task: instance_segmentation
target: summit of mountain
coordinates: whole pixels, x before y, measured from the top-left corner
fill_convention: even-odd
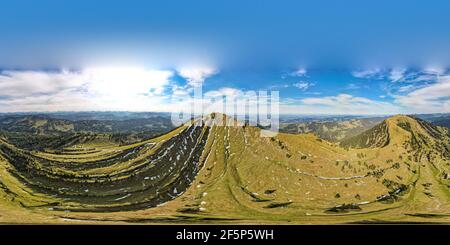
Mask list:
[[[383,147],[392,144],[402,145],[406,142],[416,148],[418,148],[419,144],[428,145],[445,142],[448,138],[448,129],[438,126],[436,126],[424,120],[412,116],[402,115],[395,115],[384,120],[380,123],[372,128],[360,134],[347,139],[340,142],[340,145],[344,147],[364,148]]]

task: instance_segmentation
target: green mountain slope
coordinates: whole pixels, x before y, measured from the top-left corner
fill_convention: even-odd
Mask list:
[[[26,222],[19,218],[36,223],[46,222],[155,222],[311,223],[376,222],[449,222],[449,139],[447,130],[407,116],[397,116],[387,119],[373,129],[359,135],[355,145],[349,145],[345,148],[318,138],[311,134],[281,134],[271,137],[260,137],[271,135],[258,128],[246,125],[220,114],[213,114],[203,119],[196,119],[169,133],[154,139],[124,146],[104,142],[75,144],[57,152],[27,151],[13,146],[5,140],[1,141],[1,176],[0,219],[4,222]]]
[[[387,121],[383,121],[383,122],[368,130],[357,135],[341,141],[340,145],[344,147],[353,147],[364,148],[379,147],[383,147],[389,144],[389,139],[390,135],[388,131],[389,127]]]

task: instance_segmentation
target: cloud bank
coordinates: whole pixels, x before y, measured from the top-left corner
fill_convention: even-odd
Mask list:
[[[218,111],[221,107],[220,99],[224,97],[231,98],[242,104],[248,103],[248,92],[259,92],[246,90],[243,86],[246,81],[240,81],[229,87],[208,88],[207,80],[219,73],[217,69],[205,66],[162,70],[138,67],[95,67],[78,70],[5,70],[0,72],[0,112],[35,111],[89,111],[93,110],[154,111],[175,111],[195,101],[192,97],[196,89],[206,88],[200,102]],[[418,69],[400,68],[359,70],[348,73],[359,81],[352,81],[342,86],[342,90],[320,96],[323,88],[320,81],[311,82],[304,80],[285,86],[272,86],[273,89],[288,90],[301,97],[281,97],[280,113],[297,114],[386,114],[409,113],[431,113],[450,112],[450,76],[445,69],[433,67]],[[369,83],[383,85],[384,94],[379,94],[370,97]],[[303,69],[288,73],[292,79],[303,77],[311,78],[310,72]],[[262,90],[268,87],[263,85]]]
[[[148,70],[141,68],[92,68],[79,71],[1,71],[0,76],[0,110],[4,112],[27,111],[87,110],[129,110],[133,111],[152,110],[160,110],[161,101],[164,99],[163,92],[168,85],[173,72],[164,70]]]

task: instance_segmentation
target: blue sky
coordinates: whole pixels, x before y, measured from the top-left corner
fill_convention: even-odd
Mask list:
[[[236,1],[85,1],[30,1],[18,0],[2,3],[0,14],[0,111],[109,110],[174,110],[180,105],[171,103],[170,97],[191,95],[193,88],[201,84],[204,92],[216,95],[222,93],[240,96],[251,90],[280,90],[282,113],[307,114],[382,114],[450,112],[450,77],[448,69],[450,61],[450,1],[355,1],[266,1],[262,0]]]

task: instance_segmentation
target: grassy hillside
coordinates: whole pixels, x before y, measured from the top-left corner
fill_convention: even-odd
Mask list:
[[[123,146],[107,141],[77,143],[57,151],[30,151],[18,148],[4,139],[0,142],[1,158],[0,222],[62,223],[93,222],[191,222],[214,223],[221,222],[244,223],[334,223],[357,222],[450,222],[449,138],[447,130],[407,116],[395,116],[384,121],[373,129],[359,135],[344,148],[336,144],[325,141],[312,134],[281,134],[271,137],[263,137],[271,134],[258,128],[251,127],[219,114],[214,114],[202,120],[198,119],[157,138]],[[219,125],[225,120],[235,126]]]
[[[388,122],[386,119],[385,121],[366,131],[352,137],[345,139],[340,142],[340,145],[344,147],[367,148],[379,147],[383,147],[389,144],[390,138],[389,127]]]

